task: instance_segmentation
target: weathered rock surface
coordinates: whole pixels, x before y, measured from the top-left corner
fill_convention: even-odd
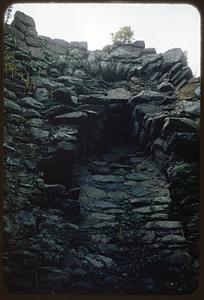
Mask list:
[[[6,26],[5,48],[14,55],[14,64],[19,67],[27,83],[7,71],[4,83],[5,100],[4,147],[5,180],[4,195],[4,283],[11,293],[46,294],[68,293],[73,294],[176,294],[188,294],[198,286],[199,250],[199,143],[200,91],[199,78],[194,78],[185,58],[184,52],[178,47],[158,55],[154,48],[145,48],[145,41],[136,41],[132,44],[107,46],[102,50],[88,51],[86,42],[70,42],[38,36],[33,19],[20,12],[16,12],[13,23]]]

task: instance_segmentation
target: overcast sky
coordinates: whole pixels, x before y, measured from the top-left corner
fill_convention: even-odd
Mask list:
[[[19,4],[13,5],[13,14],[19,10],[33,17],[35,21],[38,34],[48,36],[52,38],[60,38],[69,41],[87,41],[89,50],[101,49],[107,44],[111,44],[111,33],[116,31],[122,26],[131,26],[135,34],[134,37],[137,40],[144,40],[147,47],[152,47],[156,48],[157,53],[162,53],[172,48],[179,47],[188,52],[188,58],[189,64],[195,74],[200,76],[200,15],[196,8],[190,5],[166,4],[101,4],[103,3],[95,4],[86,3],[80,4],[59,4],[54,3],[50,4],[39,4]]]

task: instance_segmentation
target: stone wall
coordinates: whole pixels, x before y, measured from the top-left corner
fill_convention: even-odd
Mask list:
[[[188,66],[183,51],[177,47],[162,54],[157,54],[155,50],[146,48],[144,42],[138,41],[132,44],[107,46],[102,50],[88,51],[86,42],[66,42],[62,40],[39,36],[36,31],[34,20],[20,12],[16,12],[14,20],[11,25],[6,26],[5,46],[7,52],[13,55],[8,62],[17,67],[7,71],[5,75],[4,88],[5,95],[4,104],[5,114],[4,143],[5,176],[4,219],[4,281],[10,291],[34,291],[40,281],[45,290],[54,282],[63,286],[68,279],[63,272],[64,256],[67,250],[77,244],[80,216],[79,189],[73,175],[74,166],[78,159],[94,152],[99,152],[112,142],[126,145],[130,141],[138,145],[142,151],[156,161],[161,170],[168,177],[173,204],[171,209],[173,218],[179,217],[183,222],[183,229],[187,237],[192,256],[198,258],[198,222],[199,200],[198,193],[199,135],[200,96],[199,79],[193,77],[191,70]]]

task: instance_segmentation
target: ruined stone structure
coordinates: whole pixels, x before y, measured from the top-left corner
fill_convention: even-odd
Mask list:
[[[5,112],[4,125],[4,159],[5,165],[4,212],[4,280],[6,288],[13,293],[25,293],[111,294],[184,294],[192,292],[198,286],[199,250],[199,137],[200,93],[199,79],[194,77],[182,50],[177,48],[158,55],[153,48],[146,48],[142,40],[131,44],[106,46],[103,50],[88,51],[86,42],[68,42],[37,35],[33,18],[16,11],[14,21],[5,27],[5,55],[4,106]]]

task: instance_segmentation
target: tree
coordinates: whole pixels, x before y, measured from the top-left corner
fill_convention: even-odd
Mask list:
[[[130,26],[125,26],[121,27],[116,33],[111,33],[112,40],[113,44],[126,44],[131,43],[133,39],[134,33],[131,28]]]
[[[9,19],[11,18],[12,14],[13,7],[11,6],[9,6],[6,10],[4,16],[5,24],[8,24]]]

